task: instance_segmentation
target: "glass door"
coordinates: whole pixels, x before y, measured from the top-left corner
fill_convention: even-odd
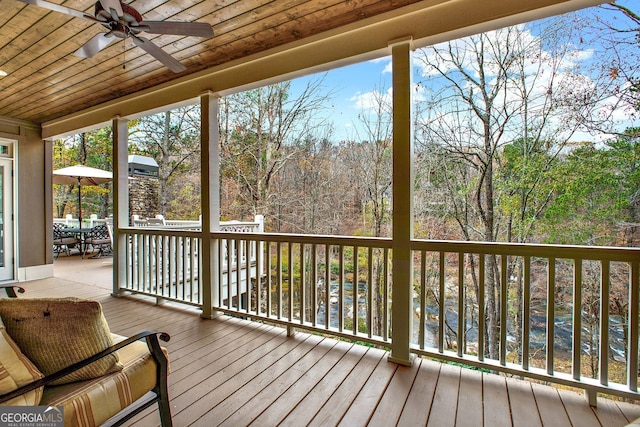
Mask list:
[[[14,279],[14,252],[13,223],[13,178],[12,180],[13,163],[12,159],[0,157],[0,281],[10,280]]]

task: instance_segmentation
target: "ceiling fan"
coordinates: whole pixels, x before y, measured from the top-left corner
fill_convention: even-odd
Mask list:
[[[171,70],[176,73],[184,71],[186,67],[151,41],[138,35],[143,32],[155,34],[164,34],[190,36],[208,38],[213,37],[213,31],[210,24],[199,22],[158,21],[145,21],[139,12],[132,7],[118,0],[96,0],[94,16],[83,12],[44,0],[19,0],[19,1],[101,24],[109,31],[99,34],[91,39],[76,51],[75,55],[86,58],[92,57],[118,38],[123,39],[130,37],[134,44],[153,56]]]

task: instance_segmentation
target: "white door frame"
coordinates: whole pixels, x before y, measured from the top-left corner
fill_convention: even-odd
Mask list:
[[[0,199],[0,282],[11,281],[16,280],[16,263],[15,256],[16,252],[15,211],[15,201],[14,158],[15,141],[8,140],[0,138],[0,189],[2,192]]]

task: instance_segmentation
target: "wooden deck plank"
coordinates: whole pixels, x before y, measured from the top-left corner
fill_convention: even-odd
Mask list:
[[[484,373],[483,378],[484,418],[484,425],[495,427],[512,425],[510,414],[509,399],[505,378],[499,375],[489,374]]]
[[[431,410],[427,422],[427,426],[442,427],[455,425],[457,406],[457,399],[460,381],[460,367],[447,364],[442,364],[435,392],[431,406]],[[451,396],[457,396],[453,400]]]
[[[544,426],[549,426],[553,425],[560,426],[571,426],[571,425],[568,415],[556,389],[551,387],[544,386],[536,383],[532,383],[532,388],[541,420]]]
[[[599,421],[602,426],[609,426],[624,425],[629,422],[615,402],[610,400],[604,399],[599,399],[597,403],[597,409],[594,411]]]
[[[416,362],[409,366],[398,366],[395,374],[391,380],[369,421],[371,425],[396,425],[403,411],[404,405],[399,404],[399,401],[405,403],[419,371],[420,363]]]
[[[354,346],[350,343],[342,341],[336,344],[315,366],[304,374],[304,381],[298,381],[286,391],[276,398],[266,410],[261,413],[251,424],[259,426],[279,425],[286,416],[300,406],[302,400],[311,396],[318,401],[324,402],[323,397],[326,397],[326,393],[322,393],[317,387],[330,373],[334,367],[339,365],[341,360],[345,358]],[[313,409],[309,398],[304,405],[307,413]]]
[[[509,401],[511,412],[512,421],[514,427],[534,427],[538,426],[542,427],[542,422],[536,404],[536,402],[530,382],[513,379],[507,383]]]
[[[472,427],[477,426],[479,421],[483,416],[483,383],[482,372],[468,369],[462,369],[461,371],[456,418],[456,427],[462,427],[467,426]]]
[[[594,426],[600,426],[600,424],[592,409],[583,395],[567,390],[558,390],[558,393],[564,405],[572,425],[575,426],[587,427]]]
[[[313,349],[320,339],[314,336],[285,338],[281,345],[270,352],[261,355],[260,362],[245,366],[239,364],[227,367],[217,375],[211,377],[179,396],[174,400],[183,410],[178,412],[174,417],[174,425],[186,426],[201,420],[212,422],[216,420],[220,421],[230,415],[247,400],[257,393],[280,372],[286,369],[287,364],[292,365],[297,360]],[[261,353],[258,348],[256,353]],[[226,416],[222,417],[223,412]]]
[[[271,364],[264,364],[262,359],[260,364],[255,364],[248,369],[244,373],[248,371],[245,384],[239,387],[234,381],[230,388],[226,389],[224,398],[215,406],[211,405],[209,397],[200,402],[196,402],[200,415],[197,420],[181,424],[188,425],[192,422],[196,425],[210,425],[214,422],[217,424],[230,417],[256,395],[278,378],[282,374],[292,367],[316,348],[318,344],[322,342],[322,338],[315,336],[309,336],[293,349],[289,351]]]
[[[371,415],[376,408],[384,391],[395,374],[398,366],[392,363],[387,362],[386,355],[380,361],[364,385],[357,393],[356,397],[338,425],[347,427],[363,426],[367,424]]]
[[[640,405],[636,405],[626,402],[616,402],[621,410],[625,416],[628,422],[632,422],[639,418],[640,418]]]
[[[239,408],[232,414],[225,418],[217,410],[216,419],[225,419],[219,425],[229,427],[250,425],[271,403],[273,399],[276,399],[286,392],[298,382],[316,366],[326,357],[332,358],[332,350],[335,346],[337,342],[332,339],[323,339],[310,351],[291,365],[285,369],[267,385],[250,399],[243,402],[243,406]],[[204,423],[197,423],[204,426]]]
[[[420,364],[418,373],[407,398],[398,425],[409,425],[414,424],[425,425],[428,418],[440,371],[440,364],[426,359],[415,362]]]
[[[330,398],[310,422],[309,426],[321,427],[331,425],[337,425],[351,406],[353,402],[363,389],[379,365],[387,363],[386,359],[387,353],[381,350],[369,348],[360,361],[343,381]]]
[[[125,335],[149,329],[164,330],[172,336],[166,346],[170,355],[172,372],[169,377],[169,390],[175,426],[216,425],[225,419],[244,425],[254,420],[255,425],[314,426],[356,425],[425,425],[427,420],[436,425],[512,425],[533,420],[545,426],[594,426],[621,427],[640,416],[640,406],[598,398],[598,408],[592,409],[580,394],[547,386],[445,365],[427,359],[417,360],[411,369],[388,362],[386,351],[301,333],[287,338],[285,328],[224,316],[211,320],[201,319],[197,311],[168,304],[157,306],[148,298],[130,297],[112,298],[108,289],[66,280],[50,279],[23,284],[29,297],[50,296],[81,296],[99,300],[112,331]],[[150,408],[124,425],[131,427],[155,427],[160,424],[156,408]],[[444,413],[451,417],[442,424],[434,423],[444,418]]]
[[[334,394],[342,382],[356,366],[367,352],[367,347],[354,345],[350,347],[348,352],[335,365],[316,385],[313,389],[309,391],[295,407],[279,425],[282,427],[296,427],[304,425],[308,425],[325,404]]]

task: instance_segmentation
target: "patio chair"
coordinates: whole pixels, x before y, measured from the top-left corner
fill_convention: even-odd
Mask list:
[[[112,241],[110,229],[107,224],[100,224],[92,227],[85,240],[85,250],[83,256],[87,254],[89,245],[93,251],[98,250],[98,253],[93,257],[98,258],[104,254],[112,254]]]
[[[65,231],[66,227],[65,224],[59,223],[53,223],[53,232],[54,258],[57,258],[61,252],[65,252],[69,257],[70,253],[70,249],[76,247],[81,243],[79,239],[73,234]]]

